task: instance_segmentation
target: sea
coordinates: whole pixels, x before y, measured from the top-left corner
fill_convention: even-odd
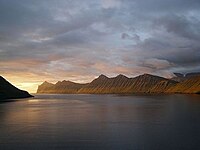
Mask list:
[[[69,150],[200,150],[200,95],[180,95],[176,94],[170,95],[87,95],[75,95],[71,94],[67,95],[61,94],[58,95],[54,94],[35,94],[33,98],[14,100],[0,104],[0,150],[54,150],[58,149]]]

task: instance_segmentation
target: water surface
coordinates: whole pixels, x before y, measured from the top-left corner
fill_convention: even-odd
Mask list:
[[[35,95],[35,98],[19,100],[12,102],[0,104],[0,149],[15,149],[19,150],[24,149],[56,149],[79,150],[165,150],[193,150],[200,149],[200,95],[172,95],[132,96],[128,95],[124,96],[114,95]]]

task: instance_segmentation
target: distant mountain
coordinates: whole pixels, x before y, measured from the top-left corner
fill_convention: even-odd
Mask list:
[[[46,81],[39,86],[38,87],[37,93],[42,93],[57,94],[70,94],[77,93],[77,91],[87,84],[82,84],[76,83],[69,81],[65,81],[65,80],[61,82],[60,81],[55,84],[50,83],[46,82]]]
[[[185,76],[185,77],[190,78],[191,77],[200,76],[200,72],[195,72],[191,73],[187,73]]]
[[[21,90],[17,88],[11,84],[6,80],[2,77],[0,75],[0,100],[9,99],[25,98],[32,97],[28,92]]]
[[[175,73],[173,74],[177,77],[184,77],[184,74],[180,73]]]
[[[115,77],[111,78],[109,78],[105,75],[101,75],[90,83],[86,84],[80,84],[68,81],[59,82],[55,84],[53,84],[45,82],[41,85],[38,88],[37,94],[38,93],[60,93],[81,94],[116,94],[147,93],[163,93],[170,88],[176,85],[178,82],[161,77],[148,74],[144,74],[134,78],[129,78],[123,75],[119,75]]]
[[[180,73],[174,73],[175,76],[172,78],[170,79],[178,82],[180,82],[185,80],[185,75]]]
[[[183,81],[196,76],[200,76],[200,72],[194,72],[192,73],[188,73],[184,74],[178,73],[174,73],[175,77],[171,78],[171,80],[178,81],[179,82],[183,82]]]

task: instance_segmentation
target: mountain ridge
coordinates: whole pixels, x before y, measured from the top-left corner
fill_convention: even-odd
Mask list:
[[[57,82],[56,84],[46,83],[44,84],[47,85],[51,85],[47,87],[44,87],[46,86],[41,87],[44,83],[38,86],[37,94],[38,93],[46,93],[57,94],[61,93],[66,94],[124,94],[145,93],[200,93],[200,78],[197,77],[199,76],[191,76],[186,78],[188,79],[184,79],[184,82],[179,82],[172,79],[168,79],[163,77],[158,76],[149,74],[145,74],[132,78],[130,78],[124,75],[120,74],[114,77],[110,78],[102,74],[96,78],[89,83],[83,84],[67,81]],[[63,86],[57,86],[58,83],[62,85]],[[194,82],[196,83],[198,84],[194,84]]]
[[[50,83],[45,81],[46,82],[44,82],[40,85],[38,86],[37,93],[49,93],[54,94],[56,93],[59,94],[57,93],[62,94],[72,94],[77,92],[81,87],[85,85],[86,84],[75,83],[75,82],[63,80],[64,81],[59,81],[55,84]]]

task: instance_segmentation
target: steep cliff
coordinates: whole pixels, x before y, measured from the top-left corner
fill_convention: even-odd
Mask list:
[[[200,76],[189,76],[191,77],[187,79],[182,82],[179,83],[174,86],[173,86],[166,91],[168,93],[196,93],[200,94]]]

